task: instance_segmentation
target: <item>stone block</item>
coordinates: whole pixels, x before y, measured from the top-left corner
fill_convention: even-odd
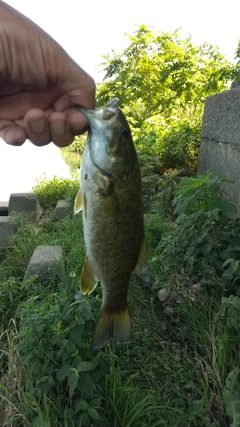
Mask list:
[[[45,284],[49,284],[58,281],[63,272],[64,267],[62,250],[62,246],[42,246],[37,247],[34,252],[31,258],[26,271],[24,278],[26,280],[32,277],[35,277],[39,283]]]
[[[198,168],[198,175],[208,170],[216,176],[224,175],[232,182],[224,183],[223,188],[227,197],[232,201],[240,208],[240,153],[240,85],[233,89],[208,97],[205,103],[202,127],[200,154]]]
[[[68,214],[72,211],[73,213],[73,208],[69,202],[65,200],[59,200],[57,204],[54,211],[54,218],[57,220],[62,219]]]
[[[5,201],[4,203],[4,201],[0,201],[0,216],[8,216],[8,208],[9,202]]]
[[[37,194],[33,193],[14,193],[10,195],[8,211],[9,215],[10,214],[14,212],[23,214],[27,216],[29,220],[30,219],[37,222],[40,218],[41,213],[41,209],[38,198]]]
[[[232,149],[240,150],[240,86],[238,86],[233,89],[221,92],[215,95],[208,97],[205,102],[201,136],[202,139],[207,138],[210,144],[215,143],[230,144]]]
[[[16,230],[16,223],[14,219],[10,217],[6,216],[2,216],[1,218],[0,216],[0,249],[5,249],[9,247],[11,240],[12,237]]]

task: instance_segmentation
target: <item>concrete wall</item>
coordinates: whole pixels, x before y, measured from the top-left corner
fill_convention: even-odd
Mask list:
[[[234,182],[226,184],[224,188],[230,199],[240,207],[240,86],[237,85],[231,89],[212,96],[206,99],[203,118],[201,137],[201,142],[200,155],[198,169],[198,174],[202,173],[207,170],[212,172],[216,175],[224,175]]]

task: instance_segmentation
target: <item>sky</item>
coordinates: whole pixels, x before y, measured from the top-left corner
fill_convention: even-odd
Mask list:
[[[217,0],[143,0],[124,0],[118,1],[106,0],[6,0],[4,1],[31,19],[48,33],[67,51],[70,56],[98,82],[102,80],[104,74],[99,71],[104,67],[97,67],[102,62],[101,55],[105,55],[113,49],[120,53],[128,44],[129,40],[126,34],[133,34],[138,25],[144,24],[157,30],[171,33],[181,27],[181,37],[192,36],[193,44],[202,44],[206,42],[219,47],[221,53],[225,55],[227,59],[233,61],[240,36],[239,15],[239,0],[229,0],[225,2]],[[49,178],[53,175],[68,176],[69,172],[61,157],[60,151],[52,144],[39,148],[27,142],[21,147],[11,147],[7,145],[0,138],[0,200],[7,200],[10,194],[16,192],[29,191],[35,183],[35,179],[46,172]]]
[[[199,1],[189,0],[123,0],[119,1],[107,0],[37,0],[4,0],[31,19],[51,35],[55,40],[59,42],[75,61],[91,75],[97,82],[102,80],[103,74],[99,72],[103,67],[97,67],[102,61],[101,56],[110,52],[113,48],[120,53],[128,44],[128,38],[125,33],[132,34],[141,23],[161,31],[173,33],[177,28],[182,28],[181,34],[184,38],[191,34],[195,44],[201,44],[207,41],[211,44],[219,46],[220,50],[229,60],[233,61],[240,36],[239,15],[239,0],[220,1],[216,0],[203,0]]]

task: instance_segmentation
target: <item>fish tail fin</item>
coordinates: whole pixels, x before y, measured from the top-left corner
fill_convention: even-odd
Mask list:
[[[112,312],[102,309],[95,329],[93,340],[93,348],[98,348],[103,346],[111,339],[118,342],[123,344],[128,343],[131,339],[131,320],[128,308],[127,306],[126,308],[118,312]]]

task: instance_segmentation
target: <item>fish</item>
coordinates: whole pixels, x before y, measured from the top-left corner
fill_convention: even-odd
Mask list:
[[[120,108],[118,98],[113,98],[108,104],[101,108],[93,110],[80,106],[76,107],[87,117],[90,127],[86,144],[82,156],[80,172],[80,188],[75,198],[74,213],[82,211],[82,215],[86,255],[80,277],[80,288],[83,294],[90,294],[95,288],[99,281],[102,289],[102,304],[93,336],[93,348],[98,348],[103,346],[111,339],[121,344],[129,343],[131,339],[131,319],[128,304],[128,294],[130,278],[133,271],[144,283],[148,282],[148,269],[147,254],[144,239],[143,214],[143,204],[141,174],[136,150],[133,143],[130,127],[124,114]]]

